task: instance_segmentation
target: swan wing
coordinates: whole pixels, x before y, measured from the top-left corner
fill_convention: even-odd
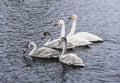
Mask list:
[[[61,39],[55,39],[51,41],[44,44],[44,46],[51,46],[52,48],[53,45],[57,45],[55,44]]]
[[[104,40],[96,35],[86,32],[78,32],[80,33],[76,33],[74,36],[78,37],[82,37],[87,39],[88,40],[92,42],[98,41],[102,41]]]
[[[62,49],[63,47],[62,43],[58,43],[60,42],[60,39],[56,39],[46,44],[43,45],[50,48]],[[67,43],[67,49],[70,49],[75,47],[72,43],[68,42]]]
[[[70,65],[83,66],[84,66],[84,64],[82,60],[82,59],[79,58],[76,54],[70,53],[69,54],[65,54],[65,55],[59,57],[59,60],[64,63]]]
[[[60,40],[61,39],[56,39],[52,41],[51,41],[46,44],[44,44],[44,46],[52,48],[56,48],[60,45],[58,44]]]
[[[37,49],[32,56],[32,57],[45,58],[58,58],[61,53],[58,51],[50,48],[44,47],[40,47],[42,48]]]
[[[76,46],[86,46],[91,44],[93,44],[86,39],[81,37],[73,36],[75,35],[71,36],[68,36],[67,38],[68,42],[69,42]]]

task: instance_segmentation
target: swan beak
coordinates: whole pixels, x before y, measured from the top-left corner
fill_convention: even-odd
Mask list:
[[[23,48],[23,52],[25,55],[25,51],[26,52],[28,48],[28,44],[24,46]]]
[[[71,16],[67,19],[72,19],[74,17],[72,16]]]
[[[41,39],[44,40],[42,39],[46,39],[42,37]]]
[[[27,50],[27,48],[23,48],[23,54],[25,54]]]
[[[56,23],[55,24],[54,26],[58,26],[60,24]]]
[[[24,48],[23,50],[23,54],[25,54],[26,53],[26,49]]]
[[[70,17],[67,19],[71,19],[71,15]]]
[[[41,36],[42,41],[44,38],[45,40],[45,36]]]
[[[55,24],[55,26],[61,25],[60,24],[60,22],[58,20]]]
[[[71,16],[67,19],[70,19],[75,20],[76,19],[75,16],[71,15],[73,16]]]
[[[57,26],[57,24],[53,25],[56,26]]]

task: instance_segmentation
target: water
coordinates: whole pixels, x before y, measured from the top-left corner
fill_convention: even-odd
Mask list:
[[[0,56],[0,83],[120,83],[120,42],[120,1],[118,0],[0,0]],[[35,41],[40,48],[46,40],[42,41],[40,38],[41,33],[45,31],[50,31],[54,37],[59,37],[61,28],[60,26],[56,27],[53,26],[55,22],[59,19],[63,19],[66,24],[66,32],[68,33],[70,29],[69,28],[72,22],[68,22],[68,17],[73,14],[78,14],[77,32],[82,31],[86,31],[95,34],[106,40],[102,43],[98,43],[91,46],[91,48],[76,48],[74,53],[77,53],[79,57],[81,57],[86,65],[84,68],[64,67],[58,60],[54,60],[32,59],[27,55],[29,53],[23,54],[23,47],[27,41]]]

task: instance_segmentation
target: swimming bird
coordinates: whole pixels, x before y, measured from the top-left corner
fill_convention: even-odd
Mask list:
[[[82,60],[83,59],[81,59],[74,53],[70,53],[66,54],[67,52],[67,46],[66,48],[67,44],[67,41],[65,37],[62,37],[60,42],[62,42],[63,46],[63,50],[61,55],[59,57],[59,61],[65,64],[77,66],[83,66],[81,67],[85,66],[85,65]]]
[[[68,18],[71,19],[73,22],[70,33],[67,35],[67,37],[72,36],[77,37],[77,38],[81,37],[85,38],[91,42],[97,42],[101,41],[102,43],[103,39],[99,37],[98,36],[91,33],[85,32],[79,32],[75,34],[75,30],[77,21],[77,15],[75,14],[73,15],[72,15]]]
[[[58,49],[62,49],[62,44],[60,43],[59,42],[60,39],[57,39],[53,40],[53,38],[50,32],[43,32],[42,36],[40,37],[43,39],[47,37],[48,36],[49,37],[48,41],[43,45],[50,48]],[[67,47],[67,49],[71,49],[75,47],[74,45],[68,42]]]
[[[32,47],[33,49],[32,50],[28,55],[32,57],[43,58],[58,58],[61,53],[61,52],[58,51],[50,48],[45,47],[37,48],[37,44],[36,46],[35,42],[29,42],[27,45],[26,49],[24,51],[28,50],[27,49]]]
[[[53,45],[54,44],[58,44],[58,40],[59,41],[61,37],[65,37],[65,31],[64,22],[60,21],[62,22],[58,22],[63,24],[61,32],[61,36],[59,38],[52,40],[50,40],[44,44],[44,46],[51,47],[52,49]],[[50,34],[49,34],[46,35],[52,37],[51,36]],[[55,27],[57,24],[56,22]],[[45,37],[45,34],[43,34],[44,35]]]
[[[75,46],[87,46],[93,43],[90,42],[86,39],[81,37],[71,36],[67,36],[66,38],[68,39],[66,40]],[[55,23],[56,27],[58,25],[62,25],[61,34],[60,38],[63,37],[66,37],[64,36],[62,35],[64,34],[65,35],[65,24],[63,20],[59,20]]]

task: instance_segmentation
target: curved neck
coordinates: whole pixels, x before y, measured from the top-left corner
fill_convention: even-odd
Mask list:
[[[70,36],[75,34],[75,30],[77,22],[77,19],[73,20],[73,22],[70,33],[68,35]]]
[[[37,45],[35,43],[31,43],[29,44],[33,46],[33,47],[32,51],[28,54],[31,55],[37,50]]]
[[[63,22],[62,26],[61,33],[60,39],[62,37],[65,37],[65,24]]]
[[[64,40],[63,44],[63,48],[61,56],[66,54],[67,50],[67,40]]]
[[[48,37],[49,36],[48,42],[47,40],[47,43],[53,40],[53,38],[51,34],[49,33]]]

